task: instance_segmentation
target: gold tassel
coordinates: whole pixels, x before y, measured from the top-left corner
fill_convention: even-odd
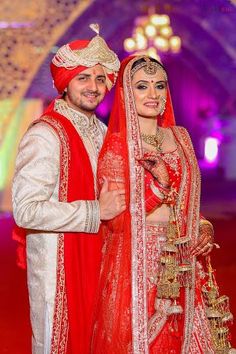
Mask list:
[[[210,327],[213,341],[215,348],[215,352],[218,354],[234,353],[235,349],[231,347],[229,339],[229,330],[228,326],[233,319],[233,316],[229,309],[229,298],[224,295],[219,297],[219,291],[214,275],[214,271],[211,265],[210,259],[209,255],[206,259],[206,263],[208,275],[208,280],[203,286],[202,290],[204,298],[206,303],[207,309],[207,316],[210,323]]]

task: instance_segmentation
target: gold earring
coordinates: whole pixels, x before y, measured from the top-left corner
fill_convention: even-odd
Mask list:
[[[167,101],[165,97],[161,96],[160,101],[161,99],[161,106],[160,115],[163,115],[165,111],[166,107],[166,103]]]

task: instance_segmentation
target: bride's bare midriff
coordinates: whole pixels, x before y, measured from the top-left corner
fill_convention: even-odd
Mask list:
[[[168,205],[164,204],[158,208],[156,209],[151,213],[146,216],[146,222],[149,223],[164,222],[169,220],[170,211],[170,207]]]

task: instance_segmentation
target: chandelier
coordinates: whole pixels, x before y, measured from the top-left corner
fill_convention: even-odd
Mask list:
[[[159,53],[163,52],[167,52],[178,53],[181,48],[181,40],[179,36],[173,35],[173,30],[170,24],[170,19],[168,15],[162,14],[150,14],[152,15],[139,17],[135,21],[135,25],[132,37],[124,39],[124,48],[126,52],[137,54],[146,54],[152,57],[160,60]]]

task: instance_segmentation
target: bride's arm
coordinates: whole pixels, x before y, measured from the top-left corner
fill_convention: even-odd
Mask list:
[[[117,135],[113,135],[105,144],[99,158],[98,167],[98,188],[100,192],[105,180],[108,182],[108,191],[124,190],[126,189],[125,185],[126,183],[125,176],[125,172],[124,159],[122,153],[123,144],[122,143]],[[113,220],[106,221],[107,226],[114,232],[118,232],[122,230],[124,221],[124,211],[119,215],[112,219]],[[128,205],[128,200],[127,193],[125,193],[126,197],[125,196],[126,205]]]

